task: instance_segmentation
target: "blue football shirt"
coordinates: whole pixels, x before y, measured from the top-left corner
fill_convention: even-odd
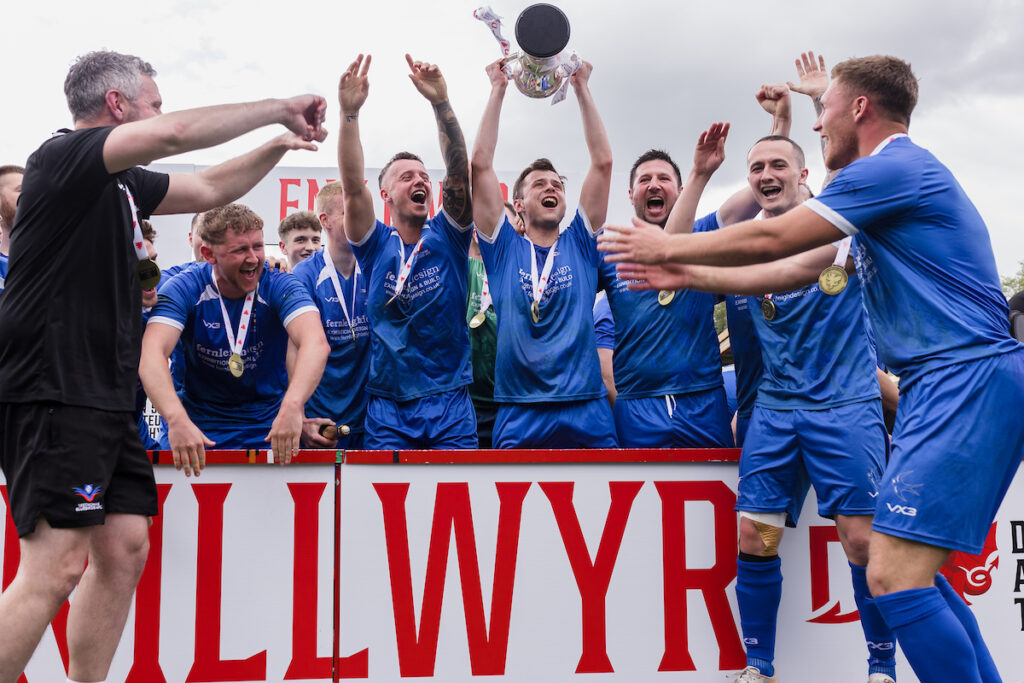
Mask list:
[[[741,418],[749,418],[752,413],[763,371],[763,362],[760,344],[748,304],[748,297],[729,295],[725,297],[727,322],[731,350],[735,368],[735,390],[737,406],[736,411]]]
[[[540,274],[550,248],[536,246],[516,232],[505,217],[491,237],[479,234],[480,248],[498,318],[495,401],[509,403],[560,402],[599,398],[607,395],[601,376],[594,331],[593,304],[597,289],[597,270],[602,258],[596,247],[596,237],[583,211],[579,209],[567,228],[562,231],[555,246],[552,270],[539,305],[540,319],[535,325],[530,314],[533,297],[530,258],[535,259]]]
[[[656,291],[631,291],[627,289],[628,281],[617,278],[615,265],[600,261],[600,280],[607,293],[615,323],[614,377],[619,398],[640,398],[696,392],[722,386],[721,360],[714,322],[714,294],[692,290],[678,290],[669,305],[661,306]],[[695,221],[693,233],[708,232],[720,228],[717,211]]]
[[[3,291],[8,269],[8,256],[6,255],[0,254],[0,294]]]
[[[371,355],[368,393],[399,401],[407,401],[469,385],[472,381],[469,333],[465,318],[468,284],[468,252],[473,226],[458,227],[443,210],[423,225],[423,243],[401,295],[389,305],[402,265],[401,237],[394,228],[378,220],[361,242],[351,245],[367,284],[367,310],[371,332]],[[415,244],[403,246],[407,258]]]
[[[887,368],[900,376],[903,390],[927,372],[957,363],[1013,351],[1021,347],[1008,333],[1008,307],[1001,290],[988,231],[983,220],[950,171],[929,152],[902,136],[884,142],[872,155],[857,160],[845,167],[818,197],[803,204],[855,239],[853,253],[864,288],[866,305],[877,341],[879,355]]]
[[[356,267],[351,278],[346,278],[338,272],[338,280],[350,319],[345,316],[331,278],[331,268],[327,267],[325,260],[327,251],[322,249],[298,264],[292,272],[303,284],[316,303],[330,348],[330,354],[320,383],[305,405],[306,417],[324,417],[352,427],[354,432],[361,431],[366,407],[366,386],[369,376],[370,348],[370,329],[366,306],[367,298],[366,280]]]
[[[763,370],[756,403],[761,407],[778,410],[830,408],[879,397],[874,352],[868,341],[859,278],[852,276],[844,290],[833,297],[821,292],[817,283],[790,292],[773,294],[771,300],[777,309],[773,321],[766,320],[761,310],[761,297],[747,297],[747,302],[762,350]]]
[[[228,360],[231,355],[218,293],[212,279],[212,265],[203,263],[179,273],[160,289],[159,299],[150,316],[148,324],[168,324],[180,330],[185,362],[184,385],[179,395],[190,418],[200,429],[230,429],[235,425],[265,425],[268,431],[277,412],[288,383],[285,361],[288,339],[285,327],[296,317],[307,312],[317,312],[317,308],[298,279],[293,275],[264,269],[260,277],[248,332],[242,352],[245,370],[241,377],[234,378],[228,370]],[[223,299],[233,331],[237,333],[245,299]],[[217,443],[221,447],[233,447],[228,443]]]
[[[614,350],[615,346],[615,325],[608,300],[604,292],[600,292],[596,298],[593,310],[596,347],[610,350]]]

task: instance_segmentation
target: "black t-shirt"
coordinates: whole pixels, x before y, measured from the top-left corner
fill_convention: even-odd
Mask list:
[[[0,298],[0,402],[49,401],[115,411],[133,411],[141,342],[141,290],[136,271],[138,260],[133,244],[133,228],[128,200],[118,181],[130,188],[141,219],[149,216],[167,194],[169,176],[134,168],[112,175],[105,170],[102,151],[110,126],[69,132],[46,141],[29,158],[23,180],[17,219],[11,230],[10,266],[4,293]]]

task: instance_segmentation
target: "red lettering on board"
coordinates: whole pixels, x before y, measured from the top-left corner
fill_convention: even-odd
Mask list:
[[[438,483],[428,553],[418,636],[415,620],[405,502],[409,483],[373,484],[382,505],[393,601],[400,672],[402,677],[433,676],[449,548],[454,534],[459,567],[472,675],[503,675],[505,668],[523,500],[531,483],[495,483],[499,500],[499,517],[496,543],[489,630],[484,615],[480,577],[468,483]]]
[[[811,623],[827,623],[832,624],[859,621],[859,612],[855,609],[851,612],[843,613],[839,601],[832,601],[830,594],[829,556],[829,544],[840,544],[837,529],[834,525],[827,526],[809,526],[809,544],[812,611],[819,612],[827,606],[826,610],[807,621]]]
[[[134,657],[132,665],[124,683],[167,683],[159,662],[161,591],[163,520],[164,503],[171,488],[172,484],[158,484],[158,515],[154,517],[148,533],[150,546],[145,567],[136,590],[135,603],[134,646]]]
[[[738,669],[745,666],[746,658],[726,591],[736,576],[737,526],[734,508],[736,496],[723,482],[715,481],[698,482],[670,481],[654,483],[662,503],[662,529],[663,537],[665,649],[658,671],[695,671],[696,667],[688,650],[687,590],[698,590],[702,593],[719,647],[719,669]],[[685,505],[689,501],[709,501],[714,507],[715,562],[711,567],[698,569],[686,567]]]
[[[223,544],[223,506],[232,484],[193,484],[192,489],[198,503],[197,557],[195,637],[195,659],[185,681],[199,683],[238,681],[257,681],[266,679],[266,649],[244,660],[220,660]]]
[[[582,600],[582,653],[575,673],[593,673],[614,672],[607,654],[606,631],[606,596],[621,544],[630,509],[644,482],[609,482],[611,500],[602,535],[594,562],[587,547],[572,500],[574,482],[548,482],[538,484],[549,499]]]
[[[288,200],[288,188],[291,186],[301,187],[301,180],[297,178],[280,178],[280,215],[278,220],[283,220],[287,214],[287,208],[293,208],[298,209],[298,200]]]

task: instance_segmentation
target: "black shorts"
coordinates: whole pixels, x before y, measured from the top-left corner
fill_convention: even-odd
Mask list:
[[[32,532],[41,515],[52,527],[67,528],[103,525],[106,513],[126,513],[152,516],[158,513],[157,491],[152,466],[142,445],[136,422],[131,412],[114,412],[49,402],[0,404],[0,464],[7,481],[10,511],[20,538]]]

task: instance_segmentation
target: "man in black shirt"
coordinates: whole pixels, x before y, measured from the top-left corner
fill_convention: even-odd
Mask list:
[[[40,146],[27,162],[17,216],[11,232],[10,269],[0,307],[0,462],[8,483],[10,510],[20,537],[21,560],[16,578],[0,597],[0,683],[16,680],[56,611],[77,583],[78,589],[68,618],[69,681],[102,681],[107,675],[148,550],[147,516],[157,514],[155,482],[132,417],[141,337],[141,293],[139,267],[147,257],[138,221],[152,214],[201,211],[231,202],[252,188],[289,149],[311,149],[327,135],[322,126],[326,101],[311,95],[182,111],[163,115],[153,67],[138,58],[111,52],[94,52],[77,59],[63,85],[76,129],[61,131]],[[136,167],[164,157],[216,145],[275,122],[291,131],[245,155],[193,175],[160,175]]]

